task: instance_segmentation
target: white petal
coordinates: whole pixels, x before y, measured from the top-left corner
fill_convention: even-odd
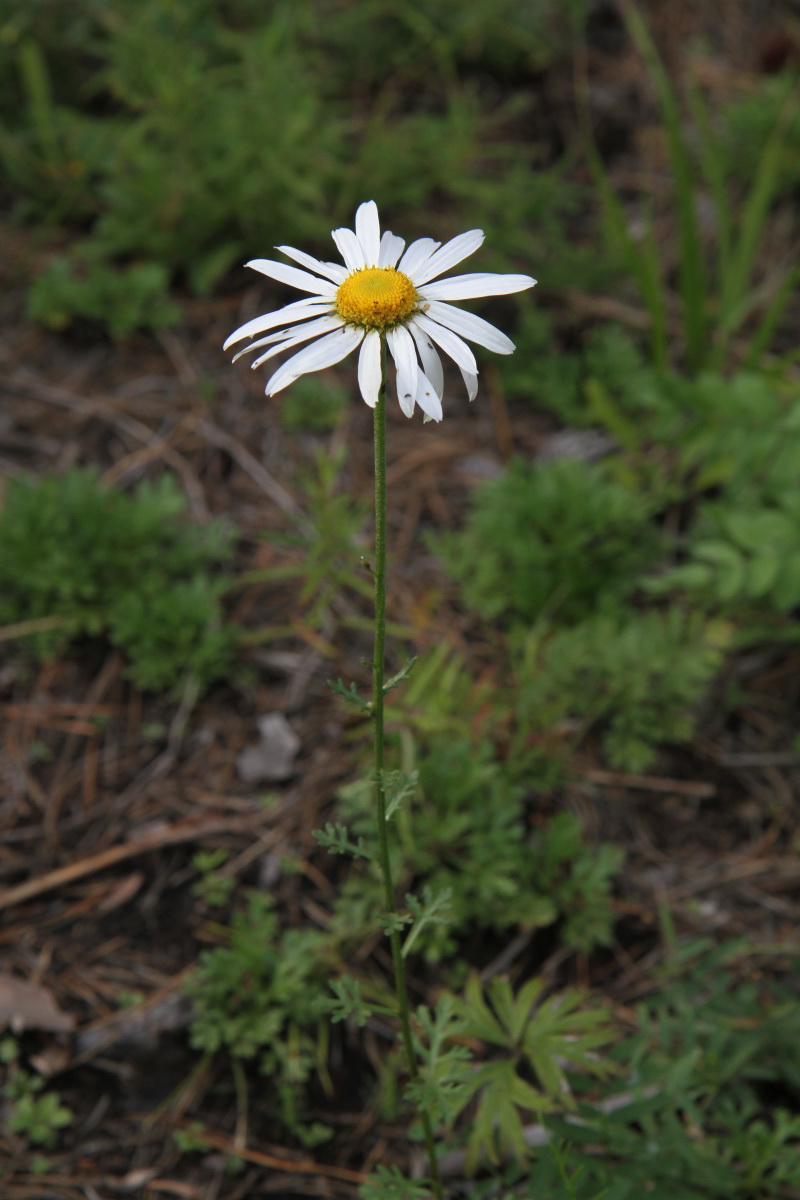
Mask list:
[[[306,320],[311,317],[317,317],[330,309],[330,303],[326,300],[314,298],[304,298],[272,312],[251,319],[234,331],[225,341],[222,349],[227,350],[230,346],[243,339],[276,327]]]
[[[344,320],[337,316],[325,316],[304,326],[303,326],[290,336],[276,344],[269,350],[251,363],[251,368],[255,369],[276,355],[293,346],[341,327],[345,324]]]
[[[241,349],[232,357],[232,363],[236,362],[245,355],[250,353],[264,346],[282,342],[289,339],[297,329],[304,328],[298,324],[297,326],[289,327],[285,327],[280,330],[265,337],[257,339]],[[316,324],[312,320],[309,325]]]
[[[484,241],[484,234],[482,230],[476,229],[461,234],[449,241],[433,254],[411,278],[413,283],[418,287],[429,280],[449,269],[476,251]]]
[[[286,283],[300,290],[333,299],[336,292],[335,286],[329,281],[321,279],[297,268],[281,263],[266,259],[257,259],[247,262],[247,266],[281,282]]]
[[[364,331],[350,326],[345,326],[295,354],[274,373],[267,383],[265,390],[267,395],[274,395],[304,374],[330,366],[340,361],[363,340]]]
[[[508,294],[527,289],[535,285],[536,280],[526,275],[477,273],[458,276],[428,284],[424,287],[425,298],[448,301]]]
[[[413,413],[419,373],[415,347],[413,340],[405,327],[399,325],[386,336],[397,368],[397,387],[398,399],[403,412],[410,417]]]
[[[368,332],[364,340],[359,354],[358,373],[358,380],[362,397],[368,406],[374,409],[377,404],[381,382],[381,339],[378,330]]]
[[[464,370],[477,375],[478,368],[471,350],[456,334],[421,314],[412,319],[428,335]]]
[[[466,371],[462,368],[459,368],[468,391],[468,398],[471,403],[476,398],[478,390],[478,380],[477,375]]]
[[[338,248],[347,267],[350,272],[361,270],[367,265],[363,249],[354,232],[346,228],[342,228],[332,231],[332,237]]]
[[[414,340],[421,359],[424,372],[439,397],[443,398],[444,388],[443,370],[440,357],[431,340],[423,330],[412,323],[408,328]]]
[[[426,420],[431,419],[438,422],[442,420],[443,412],[441,400],[431,382],[421,370],[418,374],[418,385],[415,399],[425,415]]]
[[[396,267],[398,260],[404,249],[405,245],[405,240],[387,230],[383,235],[380,243],[379,266],[383,268],[390,267]]]
[[[431,256],[441,244],[429,238],[422,238],[411,243],[398,264],[397,269],[411,277],[413,273],[421,269]]]
[[[355,224],[355,232],[364,254],[366,266],[378,266],[380,254],[380,225],[377,207],[374,201],[368,201],[360,205],[356,213]]]
[[[466,339],[501,354],[511,354],[515,348],[514,343],[503,333],[487,321],[471,313],[439,301],[431,301],[427,308],[427,315],[438,323],[445,326]]]
[[[342,265],[319,260],[304,252],[288,246],[277,246],[276,248],[288,257],[337,284],[341,283],[347,276],[347,271]]]
[[[335,314],[324,314],[304,325],[298,325],[285,327],[263,338],[256,340],[240,350],[234,356],[231,362],[236,362],[243,356],[264,346],[295,339],[300,341],[317,333],[325,332],[345,322]],[[325,328],[321,323],[334,321]]]

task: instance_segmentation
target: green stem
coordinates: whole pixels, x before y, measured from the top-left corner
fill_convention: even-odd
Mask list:
[[[379,863],[383,879],[386,911],[390,916],[397,912],[390,864],[384,781],[384,669],[386,626],[386,467],[385,339],[381,341],[381,385],[374,415],[375,533],[375,610],[372,712],[374,724],[374,751],[375,793]],[[389,933],[402,1040],[411,1080],[419,1077],[410,1024],[410,1009],[399,932],[392,929]],[[426,1112],[420,1114],[435,1196],[440,1200],[443,1196],[430,1118]]]

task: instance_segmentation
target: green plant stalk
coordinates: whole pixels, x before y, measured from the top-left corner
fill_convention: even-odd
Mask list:
[[[373,568],[375,595],[372,715],[374,734],[375,797],[379,863],[383,880],[386,912],[390,917],[397,913],[389,855],[388,828],[384,782],[384,673],[386,621],[386,404],[385,339],[381,340],[381,381],[377,403],[374,410],[375,542],[375,563]],[[389,933],[396,995],[404,1050],[410,1076],[413,1081],[419,1076],[411,1031],[409,1002],[399,931],[390,927]],[[435,1196],[439,1200],[443,1198],[431,1122],[427,1113],[419,1112]]]

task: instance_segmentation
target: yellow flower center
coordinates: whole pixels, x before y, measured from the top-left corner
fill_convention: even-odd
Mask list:
[[[359,327],[384,331],[393,328],[407,320],[417,309],[419,297],[411,280],[404,274],[392,268],[369,267],[353,272],[338,288],[335,300],[335,310],[348,323]]]

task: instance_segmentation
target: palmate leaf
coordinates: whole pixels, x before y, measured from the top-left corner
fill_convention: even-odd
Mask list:
[[[559,1097],[566,1103],[571,1103],[570,1089],[565,1070],[569,1068],[601,1078],[607,1078],[614,1070],[612,1064],[598,1056],[598,1051],[608,1046],[615,1036],[609,1024],[609,1011],[605,1009],[588,1009],[580,1006],[586,998],[575,988],[550,996],[539,1006],[526,1027],[524,1038],[524,1051],[543,1088],[548,1095]]]
[[[542,1113],[555,1111],[559,1105],[517,1075],[513,1059],[504,1059],[486,1065],[477,1072],[472,1081],[473,1090],[480,1095],[467,1147],[467,1169],[474,1172],[483,1156],[495,1165],[501,1159],[511,1155],[521,1163],[526,1159],[527,1151],[521,1114],[530,1111]]]
[[[506,1031],[493,1013],[484,999],[479,976],[473,975],[466,986],[465,999],[462,1010],[465,1021],[465,1030],[470,1036],[502,1046],[508,1046],[513,1044]]]
[[[379,1164],[359,1189],[360,1200],[430,1200],[432,1192],[422,1183],[405,1178],[396,1166],[386,1167]]]
[[[534,979],[527,982],[515,997],[509,981],[501,977],[497,977],[491,981],[488,989],[493,1006],[511,1039],[511,1045],[521,1046],[526,1027],[532,1015],[535,1006],[544,988],[543,980]]]
[[[542,999],[545,983],[537,979],[526,982],[516,995],[507,979],[493,978],[485,992],[477,976],[471,977],[459,1008],[465,1034],[507,1049],[508,1056],[481,1066],[469,1080],[470,1091],[479,1100],[467,1159],[474,1165],[482,1154],[494,1161],[503,1149],[519,1158],[525,1151],[520,1112],[552,1112],[574,1105],[566,1072],[570,1069],[605,1078],[617,1068],[597,1054],[615,1038],[607,1010],[582,1007],[585,996],[575,988]],[[535,1084],[523,1077],[530,1072],[535,1078]]]

